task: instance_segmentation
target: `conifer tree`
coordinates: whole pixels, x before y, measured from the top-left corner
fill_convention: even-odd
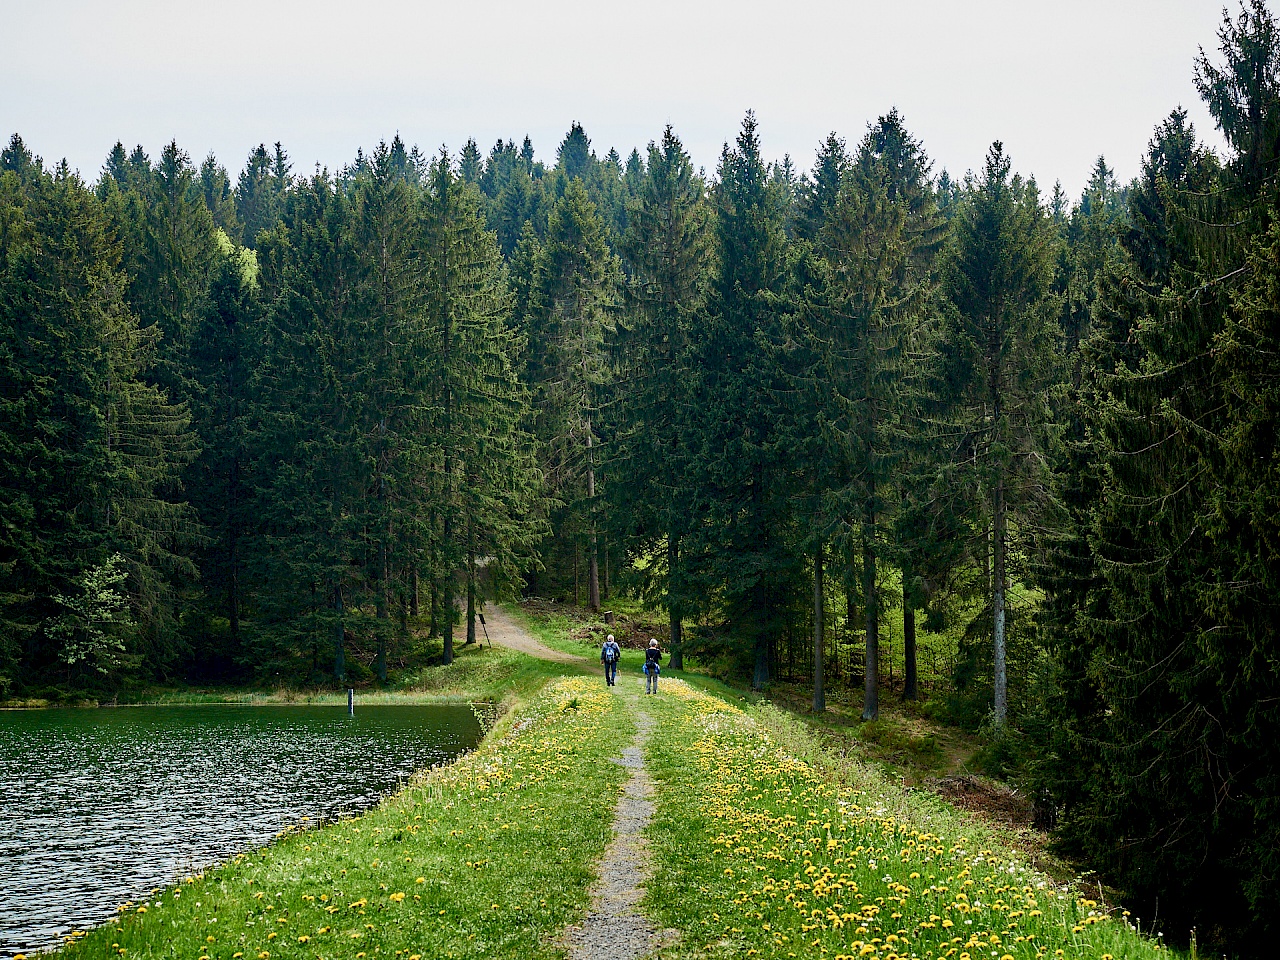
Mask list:
[[[991,147],[982,174],[967,181],[964,199],[953,223],[956,243],[944,271],[944,288],[950,303],[942,345],[954,457],[950,472],[956,489],[964,489],[983,529],[990,523],[991,555],[990,603],[994,665],[994,717],[997,730],[1005,728],[1008,715],[1006,600],[1010,576],[1010,518],[1027,518],[1044,488],[1043,463],[1049,423],[1047,393],[1054,380],[1055,334],[1049,319],[1055,305],[1050,290],[1055,252],[1052,225],[1040,204],[1035,184],[1011,173],[1011,163],[998,142]]]
[[[669,614],[671,666],[677,670],[683,667],[682,621],[691,604],[681,564],[681,541],[690,523],[689,506],[696,496],[688,484],[694,425],[689,421],[692,401],[691,332],[704,300],[710,265],[709,221],[703,186],[695,174],[682,144],[668,125],[659,145],[649,144],[648,163],[631,204],[622,249],[628,280],[625,290],[626,311],[617,333],[620,390],[613,399],[618,411],[617,449],[610,462],[618,478],[612,498],[629,525],[624,534],[649,554],[664,547],[665,556],[650,568],[666,574],[659,590]]]
[[[236,242],[242,235],[242,229],[236,215],[234,192],[227,170],[217,160],[211,152],[200,165],[200,186],[206,205],[216,227],[222,230],[229,239]]]
[[[594,611],[600,607],[599,574],[598,471],[603,458],[599,446],[600,415],[609,374],[604,342],[614,323],[618,266],[605,241],[603,225],[580,180],[569,180],[563,198],[551,209],[545,242],[538,249],[534,279],[529,295],[527,336],[526,375],[534,394],[534,430],[543,449],[543,465],[551,495],[563,504],[558,535],[581,529],[581,545],[585,550],[588,605]]]
[[[260,525],[252,570],[264,587],[259,642],[268,646],[257,655],[260,663],[293,656],[292,636],[307,638],[314,660],[325,633],[330,637],[334,680],[346,680],[346,631],[362,626],[361,606],[369,589],[364,567],[353,562],[361,558],[370,480],[368,439],[375,435],[377,421],[368,402],[378,346],[374,328],[377,289],[366,276],[367,262],[355,242],[352,204],[326,174],[317,174],[292,193],[281,228],[260,237],[259,260],[265,308],[263,360],[255,372],[255,475]]]
[[[788,387],[779,361],[784,316],[790,308],[785,226],[788,200],[763,163],[754,115],[748,113],[733,149],[725,145],[712,195],[715,214],[714,246],[718,268],[710,284],[705,317],[697,329],[694,351],[699,368],[696,407],[703,411],[702,428],[696,438],[696,480],[706,500],[699,527],[687,535],[700,583],[719,593],[728,622],[747,645],[755,689],[770,681],[772,645],[804,593],[798,585],[802,564],[794,545],[787,480],[791,467],[780,425],[782,414],[779,398]]]
[[[242,656],[242,622],[249,591],[244,577],[246,541],[254,525],[249,455],[249,417],[252,410],[251,375],[257,361],[260,326],[256,259],[251,252],[226,240],[211,288],[206,312],[193,333],[189,355],[189,377],[196,386],[191,399],[193,425],[200,442],[200,454],[188,472],[185,489],[205,528],[206,537],[200,557],[201,579],[207,597],[227,619],[229,639],[228,650],[219,655],[232,658]]]
[[[1274,483],[1265,470],[1275,433],[1273,409],[1275,132],[1280,109],[1280,33],[1263,3],[1248,3],[1234,20],[1224,14],[1220,66],[1201,55],[1196,81],[1232,150],[1224,170],[1196,139],[1181,110],[1156,131],[1140,178],[1129,194],[1129,225],[1122,234],[1122,256],[1104,270],[1084,372],[1091,454],[1102,467],[1100,482],[1082,488],[1092,493],[1089,565],[1064,550],[1049,607],[1060,675],[1045,734],[1045,781],[1060,805],[1062,843],[1096,862],[1144,911],[1155,904],[1197,926],[1213,948],[1262,957],[1274,939],[1276,827],[1270,812],[1277,766],[1274,650],[1272,543]]]
[[[260,234],[273,228],[284,213],[285,195],[292,183],[290,162],[281,144],[277,142],[271,154],[262,143],[252,150],[240,175],[235,190],[236,214],[244,232],[241,241],[246,247],[255,248]]]
[[[849,166],[849,159],[844,141],[833,132],[826,139],[819,149],[812,176],[806,174],[801,176],[797,190],[798,195],[795,215],[794,232],[797,237],[804,240],[812,240],[817,237],[835,206],[842,179]]]
[[[36,667],[56,659],[71,666],[65,650],[54,649],[61,638],[73,643],[73,635],[44,630],[59,614],[55,597],[75,598],[117,553],[132,624],[125,652],[129,668],[163,678],[174,663],[172,588],[175,579],[192,573],[190,563],[174,549],[191,531],[189,511],[167,497],[194,451],[186,413],[143,377],[153,369],[159,330],[140,327],[123,294],[126,286],[107,212],[64,163],[49,174],[16,137],[0,157],[0,333],[3,337],[0,419],[6,449],[0,491],[7,521],[0,545],[0,619],[7,623],[5,637],[22,638]],[[0,674],[12,681],[16,654],[0,648]]]
[[[888,547],[884,521],[898,499],[889,489],[904,455],[904,434],[910,423],[904,387],[911,381],[908,359],[931,294],[933,257],[942,238],[942,222],[937,215],[928,179],[928,160],[895,111],[880,119],[864,138],[816,235],[827,266],[821,296],[809,311],[809,332],[815,344],[811,384],[819,393],[824,446],[828,447],[826,514],[818,524],[831,531],[844,557],[860,556],[866,642],[864,720],[878,716],[878,560]],[[838,141],[828,140],[829,151],[838,158]]]

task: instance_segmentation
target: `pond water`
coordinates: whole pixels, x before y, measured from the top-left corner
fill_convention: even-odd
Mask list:
[[[344,707],[240,706],[192,706],[0,711],[0,959],[58,944],[60,936],[114,917],[118,905],[236,853],[269,842],[278,831],[309,816],[313,820],[357,812],[370,806],[418,768],[455,757],[478,742],[481,727],[467,706],[358,706],[352,718]]]

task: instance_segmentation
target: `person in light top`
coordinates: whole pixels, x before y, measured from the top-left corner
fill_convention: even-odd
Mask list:
[[[620,648],[613,635],[609,633],[601,651],[601,661],[604,666],[607,686],[615,686],[617,668],[621,652]]]

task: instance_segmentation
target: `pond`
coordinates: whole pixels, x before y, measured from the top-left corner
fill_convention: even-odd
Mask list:
[[[482,729],[468,706],[357,706],[354,717],[344,707],[220,705],[0,711],[0,959],[57,945],[61,936],[114,917],[117,906],[238,852],[267,843],[285,826],[352,813],[370,807],[417,769],[454,757],[477,743]]]

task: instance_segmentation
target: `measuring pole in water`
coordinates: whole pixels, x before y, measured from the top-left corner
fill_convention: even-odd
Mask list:
[[[354,688],[348,688],[348,701],[349,715],[354,716]]]

